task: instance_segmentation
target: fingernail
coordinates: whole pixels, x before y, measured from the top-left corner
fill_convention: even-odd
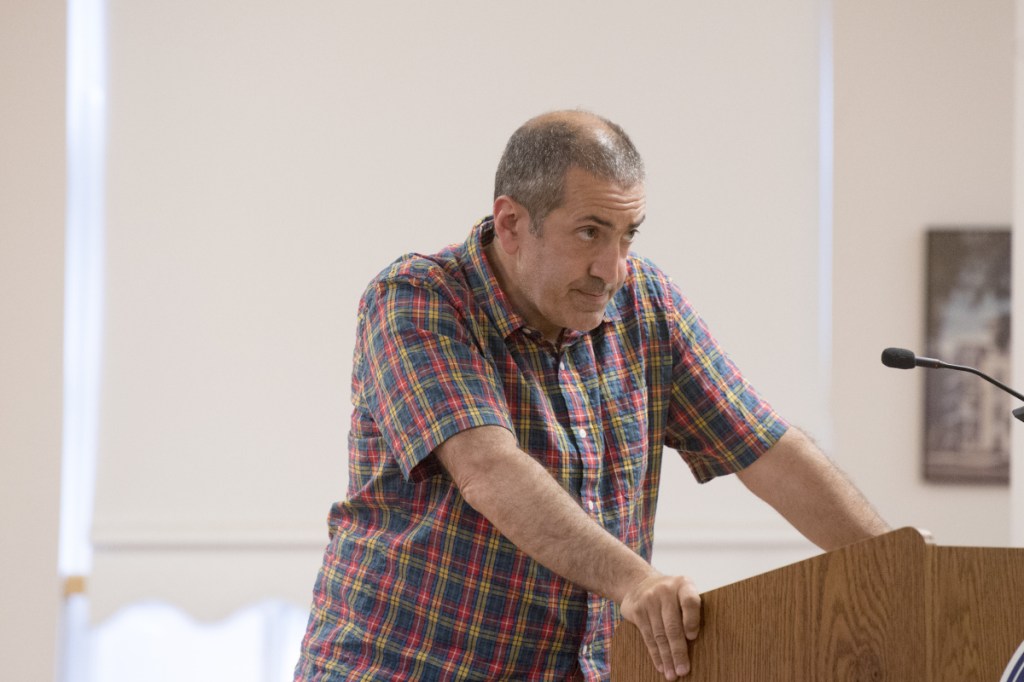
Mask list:
[[[676,673],[680,676],[686,676],[689,671],[689,666],[685,664],[679,664],[676,668]]]

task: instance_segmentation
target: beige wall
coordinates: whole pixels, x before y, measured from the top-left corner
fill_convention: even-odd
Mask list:
[[[13,0],[0,4],[0,537],[4,543],[0,555],[0,678],[11,680],[53,680],[59,601],[57,558],[61,431],[63,255],[64,219],[64,104],[65,4],[54,0]]]
[[[835,0],[835,202],[833,415],[836,428],[836,456],[895,524],[927,527],[941,544],[1005,544],[1009,541],[1010,499],[1007,487],[928,485],[921,478],[923,370],[907,373],[887,369],[878,362],[882,348],[899,345],[924,353],[924,230],[931,225],[1011,224],[1012,220],[1013,78],[1013,0],[897,0]]]

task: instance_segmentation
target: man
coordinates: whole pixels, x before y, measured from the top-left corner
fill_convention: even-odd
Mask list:
[[[295,678],[299,680],[607,680],[609,638],[620,615],[638,626],[656,666],[670,681],[689,672],[688,645],[700,628],[700,593],[687,577],[661,575],[649,563],[663,447],[678,449],[700,482],[732,472],[814,542],[827,550],[888,530],[860,494],[799,431],[786,425],[741,377],[668,276],[629,250],[645,217],[644,163],[621,127],[587,112],[553,112],[528,121],[510,139],[497,170],[493,215],[476,225],[466,242],[431,256],[406,255],[374,279],[361,300],[355,357],[348,497],[331,509],[330,537]]]

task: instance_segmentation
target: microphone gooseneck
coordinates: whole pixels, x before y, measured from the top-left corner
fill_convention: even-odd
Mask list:
[[[936,359],[916,356],[912,351],[901,348],[887,348],[882,353],[881,359],[883,364],[888,367],[900,369],[911,369],[918,366],[934,369],[951,369],[970,373],[982,378],[1020,400],[1024,401],[1024,395],[1007,386],[1001,382],[974,368],[965,366],[949,364]],[[1024,422],[1024,407],[1019,407],[1013,410],[1013,415],[1018,419]]]

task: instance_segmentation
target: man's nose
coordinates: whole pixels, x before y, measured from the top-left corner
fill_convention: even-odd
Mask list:
[[[624,272],[627,250],[621,249],[616,245],[612,244],[607,246],[601,250],[591,265],[590,275],[604,281],[606,285],[613,285],[619,281],[621,272]]]

